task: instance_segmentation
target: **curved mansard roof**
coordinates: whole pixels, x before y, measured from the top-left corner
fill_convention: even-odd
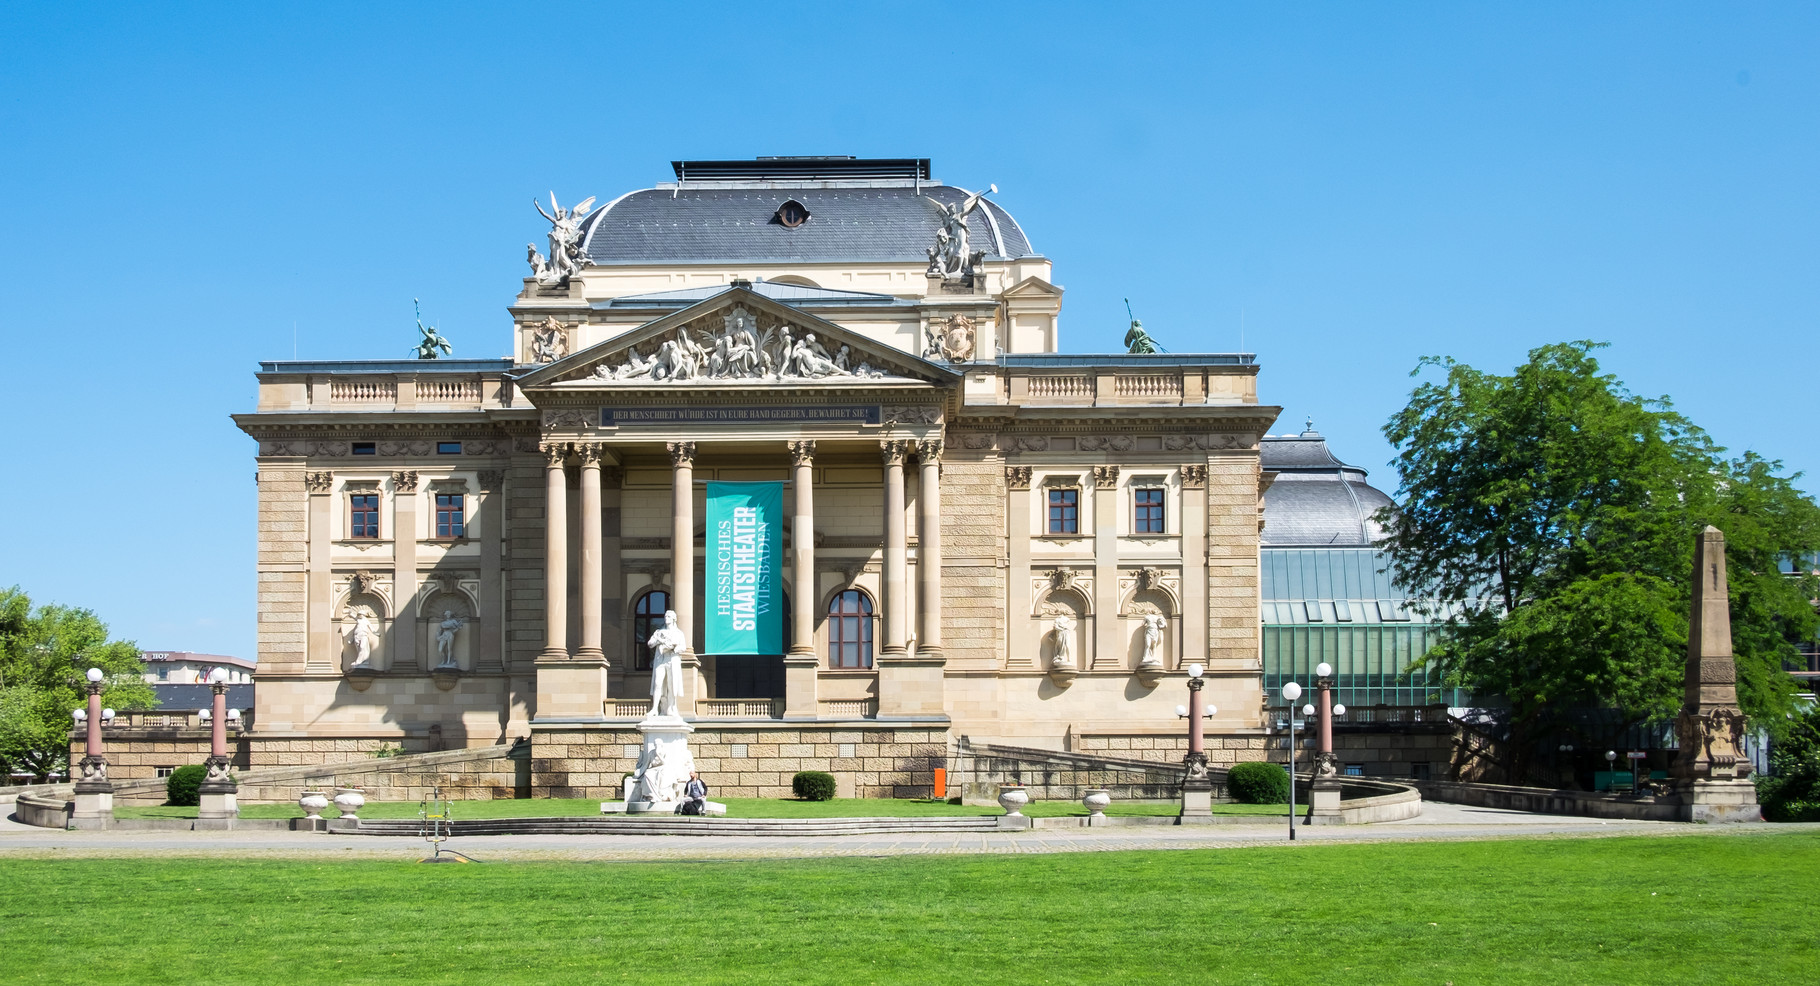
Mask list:
[[[1261,537],[1264,546],[1369,546],[1383,536],[1382,528],[1370,517],[1378,508],[1395,505],[1391,497],[1366,483],[1367,470],[1341,462],[1331,452],[1323,436],[1310,427],[1299,435],[1265,436],[1260,443],[1261,469],[1279,473],[1263,498],[1265,524]]]
[[[632,192],[605,206],[590,223],[584,246],[591,261],[598,265],[727,262],[924,262],[942,224],[936,203],[959,204],[968,193],[952,186],[932,184],[821,181],[794,186],[785,182],[689,183]],[[1036,256],[1018,222],[988,198],[968,218],[971,247],[994,259]],[[810,217],[792,228],[775,219],[780,207],[792,199],[803,205]]]

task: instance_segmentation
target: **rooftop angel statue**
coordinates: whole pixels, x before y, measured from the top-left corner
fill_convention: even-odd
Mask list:
[[[955,277],[970,273],[973,254],[970,248],[970,235],[967,224],[967,217],[978,208],[984,196],[997,191],[995,183],[985,191],[970,193],[958,204],[941,203],[932,198],[941,214],[943,228],[938,231],[936,245],[928,250],[930,259],[929,274]]]
[[[546,263],[540,267],[533,248],[529,259],[538,283],[551,284],[564,282],[587,263],[582,250],[583,222],[596,198],[591,196],[570,209],[561,208],[552,191],[550,195],[551,211],[546,212],[538,200],[533,199],[534,207],[552,225],[548,235],[550,255]]]
[[[418,299],[413,298],[415,308],[417,315],[417,322],[422,338],[413,351],[417,359],[436,360],[442,355],[452,355],[452,347],[448,340],[440,335],[434,327],[426,326],[422,321]]]

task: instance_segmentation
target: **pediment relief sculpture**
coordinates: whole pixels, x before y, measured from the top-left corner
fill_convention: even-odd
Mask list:
[[[633,342],[571,379],[655,383],[729,380],[772,381],[844,379],[853,380],[905,376],[907,370],[877,361],[879,356],[856,353],[850,345],[823,341],[811,330],[764,312],[755,313],[740,305],[708,314],[651,338]]]

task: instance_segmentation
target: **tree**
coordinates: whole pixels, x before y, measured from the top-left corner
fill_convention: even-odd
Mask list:
[[[1447,614],[1436,645],[1422,660],[1441,669],[1450,683],[1508,702],[1518,780],[1534,739],[1568,708],[1618,708],[1628,724],[1666,718],[1678,708],[1687,634],[1693,537],[1709,523],[1725,532],[1740,702],[1746,713],[1774,727],[1789,707],[1794,687],[1783,665],[1820,625],[1811,601],[1820,589],[1811,577],[1783,577],[1779,558],[1820,545],[1820,508],[1780,473],[1781,464],[1749,453],[1733,461],[1665,398],[1640,399],[1600,368],[1592,352],[1602,345],[1585,341],[1539,347],[1509,376],[1489,374],[1440,356],[1422,359],[1412,375],[1438,369],[1443,376],[1420,383],[1383,431],[1398,449],[1401,509],[1381,512],[1393,577],[1401,588],[1435,600]]]
[[[0,591],[0,762],[10,771],[30,772],[39,780],[66,769],[72,710],[86,706],[85,670],[98,666],[107,676],[102,701],[113,708],[149,708],[157,705],[153,689],[143,681],[139,648],[130,641],[109,641],[107,628],[91,610],[48,604],[33,609],[30,598],[16,587]]]

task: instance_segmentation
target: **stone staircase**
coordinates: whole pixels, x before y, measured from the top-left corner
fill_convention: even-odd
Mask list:
[[[946,817],[817,818],[748,819],[659,815],[649,816],[511,818],[455,820],[450,823],[451,836],[513,835],[518,834],[727,836],[855,836],[918,833],[993,832],[1000,828],[999,816]],[[422,822],[411,819],[386,820],[362,818],[358,827],[342,830],[346,834],[421,837]]]

